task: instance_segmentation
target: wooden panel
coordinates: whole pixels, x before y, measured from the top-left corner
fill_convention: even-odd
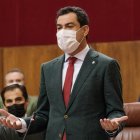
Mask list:
[[[3,74],[4,74],[10,69],[16,67],[20,68],[24,71],[25,75],[25,79],[27,87],[28,90],[31,95],[38,95],[39,93],[40,72],[40,64],[43,62],[48,61],[58,56],[62,53],[59,48],[55,45],[51,45],[49,46],[32,46],[24,47],[26,46],[21,47],[3,48]],[[125,102],[130,102],[137,101],[137,100],[140,95],[140,66],[139,62],[140,58],[140,41],[136,41],[134,42],[124,42],[104,43],[95,43],[91,44],[95,49],[112,57],[118,60],[119,64],[120,64],[123,82],[123,97]]]
[[[123,42],[105,43],[100,43],[94,44],[94,45],[96,49],[97,50],[106,54],[112,57],[117,59],[120,64],[122,76],[123,82],[123,97],[125,102],[130,102],[137,101],[137,100],[140,95],[140,66],[139,62],[140,58],[140,42],[136,41],[138,42]]]
[[[27,87],[28,90],[31,95],[37,95],[39,94],[39,90],[40,72],[40,66],[42,62],[48,61],[63,53],[55,46],[57,45],[52,45],[50,46],[41,46],[33,47],[35,46],[25,47],[20,47],[4,48],[4,53],[3,51],[4,59],[4,64],[3,68],[4,70],[4,74],[9,70],[12,68],[17,68],[15,67],[22,69],[25,75],[25,80]]]

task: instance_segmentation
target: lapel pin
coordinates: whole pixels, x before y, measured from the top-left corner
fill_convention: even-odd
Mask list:
[[[92,64],[95,64],[95,61],[92,61]]]

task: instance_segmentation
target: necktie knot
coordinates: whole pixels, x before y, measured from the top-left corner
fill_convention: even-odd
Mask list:
[[[74,64],[77,59],[76,57],[70,57],[68,58],[69,64]]]

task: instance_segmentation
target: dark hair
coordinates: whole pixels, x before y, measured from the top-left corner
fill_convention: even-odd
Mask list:
[[[77,19],[80,24],[80,28],[81,27],[85,25],[88,25],[89,23],[89,19],[87,14],[82,8],[73,6],[67,6],[69,7],[60,8],[62,9],[58,10],[56,18],[56,22],[58,18],[58,17],[69,13],[75,13],[77,15]]]
[[[23,85],[16,84],[12,84],[12,85],[7,86],[2,89],[1,94],[2,100],[4,104],[5,100],[4,96],[5,92],[10,91],[11,91],[17,88],[21,90],[22,94],[25,99],[26,102],[28,99],[28,94],[25,86]]]

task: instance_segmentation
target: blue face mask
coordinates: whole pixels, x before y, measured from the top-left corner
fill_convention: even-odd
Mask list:
[[[9,113],[10,113],[16,116],[17,117],[24,117],[24,116],[26,112],[24,106],[24,104],[13,104],[12,106],[8,106],[7,108]]]

